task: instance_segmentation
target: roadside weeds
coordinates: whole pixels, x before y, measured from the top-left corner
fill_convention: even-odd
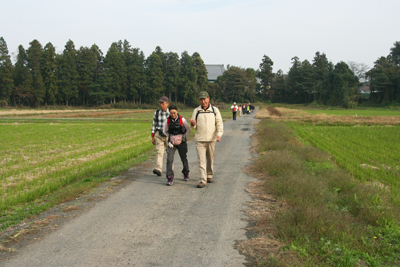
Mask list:
[[[313,147],[302,144],[284,123],[267,119],[260,121],[255,139],[259,157],[248,170],[250,174],[260,180],[250,184],[248,190],[256,200],[248,203],[249,208],[246,212],[255,225],[247,230],[258,233],[253,239],[240,242],[237,247],[244,254],[253,258],[255,266],[398,266],[400,262],[400,246],[398,241],[400,237],[400,209],[391,202],[390,192],[372,183],[363,183],[355,180],[344,170],[337,167],[326,153]]]

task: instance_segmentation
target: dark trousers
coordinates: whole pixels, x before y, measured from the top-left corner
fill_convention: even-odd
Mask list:
[[[166,177],[171,176],[171,178],[174,178],[174,172],[172,168],[174,160],[175,152],[177,149],[183,165],[183,168],[182,173],[189,172],[189,167],[187,157],[188,148],[187,147],[187,142],[182,142],[180,145],[176,146],[172,147],[174,148],[167,147],[167,170],[166,175],[168,176]]]
[[[237,120],[236,119],[237,112],[233,112],[233,120]]]

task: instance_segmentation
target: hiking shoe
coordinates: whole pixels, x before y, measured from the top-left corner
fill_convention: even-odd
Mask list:
[[[161,176],[162,174],[159,170],[155,169],[154,168],[153,173],[157,175],[157,176]]]
[[[198,184],[197,187],[197,188],[201,188],[205,187],[205,184],[202,182]]]
[[[207,183],[213,183],[213,179],[211,178],[207,178]]]
[[[184,172],[184,181],[188,181],[189,179],[189,172]]]
[[[170,186],[173,184],[173,178],[170,176],[168,176],[167,179],[167,185]]]

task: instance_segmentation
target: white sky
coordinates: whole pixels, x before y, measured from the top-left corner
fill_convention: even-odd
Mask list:
[[[71,0],[67,1],[51,0],[0,0],[2,10],[0,18],[0,34],[7,43],[10,54],[16,55],[20,43],[27,49],[31,41],[36,39],[44,46],[49,42],[56,46],[57,52],[61,52],[69,38],[75,43],[76,48],[97,44],[105,55],[112,42],[126,39],[134,47],[140,48],[148,57],[159,45],[164,52],[175,52],[179,54],[186,50],[191,54],[198,52],[206,64],[221,64],[258,69],[264,54],[270,57],[274,63],[274,72],[281,68],[287,74],[291,65],[291,57],[298,56],[301,61],[308,59],[311,63],[316,51],[323,53],[335,64],[340,61],[364,63],[371,67],[377,58],[388,55],[395,41],[400,41],[400,0],[338,0],[334,1],[318,0],[152,0],[117,0],[107,1]]]

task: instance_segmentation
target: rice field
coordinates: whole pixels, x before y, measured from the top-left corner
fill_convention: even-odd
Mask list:
[[[359,125],[339,126],[307,125],[303,125],[296,123],[288,123],[296,132],[296,133],[303,141],[308,142],[314,146],[323,150],[329,153],[335,163],[345,168],[357,179],[378,184],[383,187],[390,189],[397,203],[400,204],[400,126],[389,125],[385,126],[373,125],[375,126],[363,126]]]
[[[143,122],[117,121],[61,121],[59,122],[6,122],[0,123],[0,164],[1,168],[0,173],[0,211],[15,205],[31,201],[38,197],[54,191],[77,180],[114,166],[120,163],[135,157],[153,147],[150,140],[148,123]]]

